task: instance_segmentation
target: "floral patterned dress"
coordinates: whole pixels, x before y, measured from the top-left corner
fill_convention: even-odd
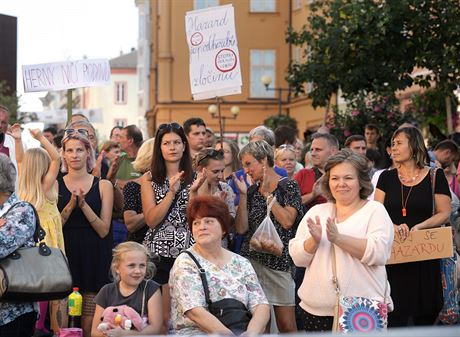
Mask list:
[[[227,298],[233,298],[240,301],[245,304],[248,310],[252,311],[254,307],[260,304],[269,304],[257,278],[256,274],[252,266],[248,260],[236,254],[232,253],[232,257],[230,261],[221,268],[212,263],[200,256],[196,250],[192,248],[188,249],[194,254],[198,261],[205,270],[210,292],[210,298],[212,302],[218,301]],[[185,315],[187,311],[197,307],[206,307],[203,285],[199,273],[198,268],[192,259],[186,254],[180,254],[176,260],[170,274],[169,284],[171,299],[171,320],[173,328],[175,334],[187,335],[206,334],[191,320]]]

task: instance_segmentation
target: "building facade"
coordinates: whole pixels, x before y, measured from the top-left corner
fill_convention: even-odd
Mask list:
[[[153,136],[159,124],[174,121],[181,123],[192,116],[203,118],[214,131],[219,130],[218,118],[212,118],[208,110],[210,105],[215,104],[215,100],[194,101],[191,94],[189,78],[189,52],[185,36],[185,16],[187,11],[213,6],[232,4],[235,11],[235,25],[237,37],[243,86],[241,94],[222,97],[221,112],[225,119],[225,133],[233,136],[246,133],[255,126],[262,124],[266,118],[281,113],[297,120],[300,137],[305,129],[320,126],[324,119],[324,110],[312,108],[311,101],[304,96],[296,98],[286,90],[267,90],[261,80],[262,76],[267,75],[272,79],[269,88],[289,88],[286,79],[289,62],[296,57],[302,61],[302,52],[285,42],[285,34],[291,24],[297,31],[305,24],[308,13],[310,0],[154,0],[150,0],[151,24],[151,40],[152,44],[150,61],[149,108],[146,113],[148,134]],[[240,109],[236,119],[232,119],[231,109],[236,106]]]

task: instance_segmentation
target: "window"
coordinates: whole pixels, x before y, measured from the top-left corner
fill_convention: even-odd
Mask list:
[[[292,56],[292,61],[295,63],[301,63],[302,59],[302,47],[298,46],[294,46]]]
[[[127,104],[127,82],[115,82],[115,104]]]
[[[276,85],[275,81],[276,77],[275,66],[275,61],[276,57],[275,50],[250,50],[250,97],[265,97],[270,98],[275,97],[275,92],[266,90],[265,86],[262,84],[261,80],[262,76],[267,75],[271,77],[272,81],[269,87],[275,87]]]
[[[194,9],[201,9],[209,7],[219,6],[219,0],[194,0]]]
[[[302,1],[303,0],[292,0],[292,2],[293,10],[297,10],[301,9]]]
[[[127,119],[120,118],[118,119],[114,119],[114,126],[118,126],[123,127],[127,126]]]
[[[276,7],[275,4],[275,0],[250,0],[250,12],[275,12]]]

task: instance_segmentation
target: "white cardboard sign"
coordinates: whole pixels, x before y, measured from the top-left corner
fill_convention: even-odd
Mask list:
[[[24,88],[24,92],[30,92],[53,91],[71,89],[75,88],[97,86],[110,84],[110,65],[108,59],[95,59],[91,60],[86,60],[70,61],[30,65],[23,65],[22,69]]]
[[[242,79],[241,80],[240,62],[235,29],[234,14],[234,9],[232,5],[225,5],[186,12],[185,21],[187,42],[190,50],[189,71],[191,90],[194,99],[199,100],[241,93]]]

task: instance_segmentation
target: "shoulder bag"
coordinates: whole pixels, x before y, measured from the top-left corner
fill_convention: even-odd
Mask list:
[[[64,298],[72,292],[72,278],[67,259],[59,248],[49,248],[43,241],[45,236],[45,232],[40,225],[39,217],[33,205],[27,203],[33,208],[36,220],[34,236],[34,241],[38,244],[33,247],[23,247],[19,248],[8,256],[0,260],[0,302],[29,302],[55,300]],[[13,205],[2,217],[3,219],[16,205],[26,202],[21,202]]]
[[[331,244],[332,269],[333,273],[333,282],[337,296],[334,311],[333,331],[343,333],[349,333],[362,332],[366,333],[386,330],[387,326],[388,306],[386,302],[387,283],[387,278],[385,278],[384,302],[379,301],[363,297],[351,296],[343,296],[340,291],[336,269],[336,260],[334,244]]]
[[[184,253],[188,254],[197,266],[199,271],[200,277],[202,281],[204,290],[206,303],[207,303],[209,312],[217,318],[218,318],[220,322],[228,328],[236,335],[238,335],[246,331],[248,325],[252,317],[251,313],[241,301],[231,298],[226,298],[215,302],[211,302],[210,297],[209,289],[206,277],[205,271],[201,266],[195,256],[189,251],[184,251]]]
[[[457,267],[457,254],[454,244],[453,255],[454,256],[440,259],[440,267],[443,297],[443,306],[437,319],[444,325],[450,325],[458,323],[460,317],[458,284]],[[436,175],[437,168],[430,168],[430,175],[432,194],[432,215],[435,215],[435,197]]]

